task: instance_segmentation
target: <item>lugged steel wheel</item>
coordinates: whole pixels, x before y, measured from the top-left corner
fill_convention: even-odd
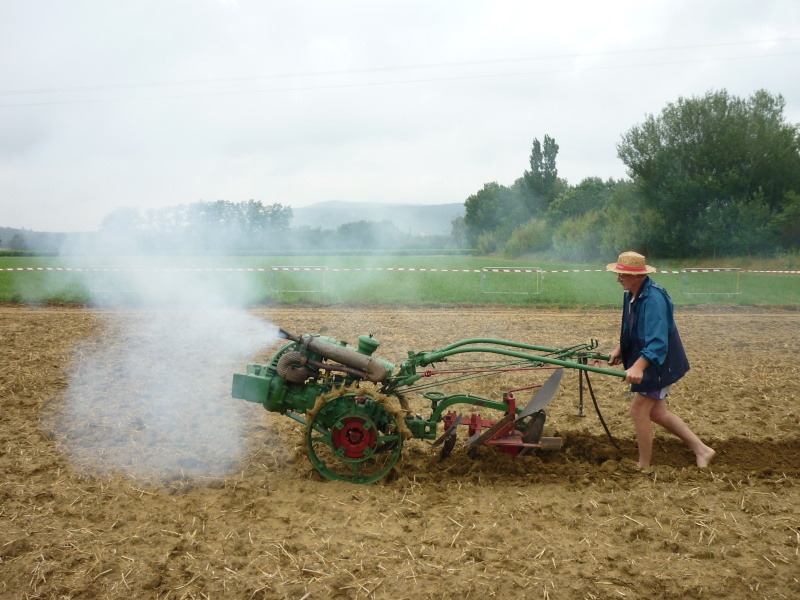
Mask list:
[[[328,399],[308,423],[306,430],[306,444],[310,460],[315,468],[328,479],[363,484],[375,483],[389,473],[400,457],[403,441],[396,419],[371,396],[354,393],[346,393],[341,396]]]

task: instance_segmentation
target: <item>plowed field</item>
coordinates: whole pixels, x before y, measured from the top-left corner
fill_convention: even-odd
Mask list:
[[[568,371],[548,412],[545,435],[563,437],[563,449],[515,459],[483,446],[475,459],[466,457],[462,440],[443,462],[428,441],[409,440],[394,471],[377,485],[361,486],[321,479],[304,455],[301,424],[230,397],[230,376],[250,362],[265,362],[279,346],[231,351],[226,338],[242,337],[240,330],[208,330],[217,353],[179,336],[187,323],[203,315],[175,316],[137,311],[5,306],[0,310],[0,598],[567,598],[798,598],[800,588],[800,312],[753,309],[678,309],[677,319],[693,370],[673,388],[668,403],[718,455],[708,469],[698,469],[688,448],[662,430],[657,430],[652,468],[636,470],[636,448],[624,383],[612,376],[591,376],[602,414],[620,449],[611,444],[588,396],[580,416],[576,372]],[[332,308],[253,309],[250,316],[296,333],[320,333],[351,342],[361,333],[373,333],[382,344],[375,355],[397,364],[411,351],[433,350],[465,337],[495,337],[549,346],[565,346],[598,338],[601,352],[613,349],[619,313],[476,308],[410,309]],[[503,390],[543,381],[544,374],[516,373],[507,380],[474,379],[449,388],[500,400]],[[135,365],[127,358],[133,350],[152,361]],[[413,410],[426,413],[426,400],[412,396]]]

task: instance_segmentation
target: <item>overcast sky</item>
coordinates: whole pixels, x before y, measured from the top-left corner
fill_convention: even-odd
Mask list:
[[[622,134],[677,99],[723,89],[743,98],[762,88],[785,97],[789,122],[800,123],[800,3],[796,0],[472,1],[216,0],[1,0],[0,5],[0,225],[47,231],[95,231],[109,212],[121,206],[147,209],[220,199],[302,206],[327,200],[386,203],[462,203],[489,181],[510,185],[527,169],[532,141],[550,134],[559,146],[558,173],[573,185],[590,176],[621,178],[627,174],[615,151]]]

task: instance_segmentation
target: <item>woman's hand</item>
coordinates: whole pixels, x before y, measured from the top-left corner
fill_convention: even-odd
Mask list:
[[[643,357],[639,357],[633,365],[626,370],[626,375],[625,382],[633,384],[638,384],[642,382],[645,369],[649,366],[649,361]]]
[[[621,364],[622,358],[621,346],[617,346],[614,351],[612,351],[609,357],[608,364],[611,366]]]
[[[643,370],[635,364],[632,367],[626,370],[626,374],[625,381],[632,384],[638,384],[642,382],[643,376]]]

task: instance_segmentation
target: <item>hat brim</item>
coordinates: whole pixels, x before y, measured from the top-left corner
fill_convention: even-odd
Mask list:
[[[606,266],[607,271],[613,272],[618,274],[629,275],[643,275],[653,273],[657,270],[653,266],[647,265],[641,270],[633,270],[630,268],[622,268],[616,263],[611,263]]]

